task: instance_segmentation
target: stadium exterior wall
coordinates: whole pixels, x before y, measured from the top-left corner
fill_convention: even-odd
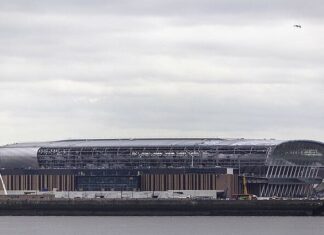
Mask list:
[[[294,140],[288,141],[272,140],[227,139],[211,138],[204,139],[192,138],[190,139],[119,139],[97,140],[71,140],[35,143],[26,143],[7,145],[0,148],[0,169],[8,186],[14,188],[13,185],[24,185],[44,189],[52,184],[63,190],[68,189],[86,190],[100,187],[104,190],[113,190],[121,188],[143,189],[179,187],[173,183],[178,176],[185,178],[179,182],[186,182],[186,188],[193,188],[192,177],[197,177],[195,189],[205,188],[205,184],[215,189],[215,182],[211,183],[211,178],[226,174],[217,172],[217,168],[235,168],[240,177],[248,177],[249,188],[257,189],[259,196],[274,196],[303,197],[311,195],[314,186],[322,181],[324,177],[320,174],[324,164],[324,143],[307,140]],[[168,171],[176,170],[184,172],[172,172],[170,177]],[[115,175],[108,175],[108,171],[115,171]],[[68,184],[64,181],[74,182]],[[228,184],[226,188],[232,188]]]

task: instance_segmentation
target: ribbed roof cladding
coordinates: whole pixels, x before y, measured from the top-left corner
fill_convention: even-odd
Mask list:
[[[8,169],[21,168],[27,169],[31,168],[33,169],[39,167],[39,162],[38,155],[40,148],[59,148],[70,149],[73,151],[80,151],[72,148],[80,148],[85,152],[89,151],[85,148],[93,148],[92,150],[98,149],[99,154],[101,150],[99,148],[105,148],[105,150],[114,152],[120,147],[127,150],[134,149],[140,149],[143,151],[148,151],[149,154],[158,149],[185,149],[193,151],[199,149],[203,151],[215,150],[217,148],[221,151],[233,151],[238,150],[243,151],[247,149],[251,151],[263,149],[262,151],[273,149],[275,150],[280,147],[285,148],[285,146],[293,146],[297,152],[302,151],[304,145],[310,146],[311,150],[319,145],[324,148],[324,144],[322,143],[308,140],[283,141],[271,139],[230,139],[208,138],[171,138],[167,139],[93,139],[89,140],[85,139],[77,140],[68,140],[45,142],[20,143],[7,145],[0,147],[0,168]],[[132,155],[128,155],[126,158],[132,159]],[[58,161],[63,160],[58,157]],[[260,153],[265,155],[265,152]]]
[[[142,146],[275,146],[286,141],[270,139],[230,139],[208,138],[174,138],[166,139],[162,139],[90,139],[68,140],[45,142],[20,143],[7,145],[2,147],[8,148],[12,148],[49,147],[107,147],[111,146],[118,147],[127,146],[131,147]]]

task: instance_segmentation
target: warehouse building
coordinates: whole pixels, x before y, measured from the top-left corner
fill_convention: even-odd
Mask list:
[[[247,180],[249,192],[262,196],[306,197],[312,194],[314,185],[321,183],[323,176],[322,171],[324,164],[324,144],[319,142],[304,140],[288,141],[266,140],[230,139],[209,138],[205,139],[194,138],[176,139],[140,139],[70,140],[35,143],[28,143],[12,144],[0,147],[0,170],[4,183],[8,190],[51,190],[55,189],[67,191],[114,190],[223,190],[228,196],[242,192],[242,177]]]

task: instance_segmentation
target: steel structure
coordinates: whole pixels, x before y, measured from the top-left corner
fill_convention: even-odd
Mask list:
[[[239,169],[239,175],[261,178],[268,182],[261,185],[260,196],[274,196],[303,197],[311,194],[313,186],[321,181],[318,175],[319,169],[324,166],[324,144],[319,142],[304,140],[285,141],[273,140],[223,139],[216,138],[202,139],[118,139],[96,140],[70,140],[36,143],[14,144],[0,147],[0,168],[5,169],[19,168],[32,169],[131,169],[135,170],[150,169],[191,168],[203,168],[227,167]]]

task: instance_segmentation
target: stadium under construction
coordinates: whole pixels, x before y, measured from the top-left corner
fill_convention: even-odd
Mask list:
[[[256,140],[247,139],[193,138],[182,139],[176,138],[168,139],[95,139],[69,140],[48,142],[11,144],[0,147],[0,171],[6,190],[29,190],[50,191],[55,189],[61,191],[156,191],[179,190],[222,190],[227,198],[243,192],[243,181],[247,182],[247,188],[250,193],[263,197],[310,197],[314,192],[314,187],[322,183],[324,176],[324,143],[306,140],[297,140],[285,141],[260,139]]]

